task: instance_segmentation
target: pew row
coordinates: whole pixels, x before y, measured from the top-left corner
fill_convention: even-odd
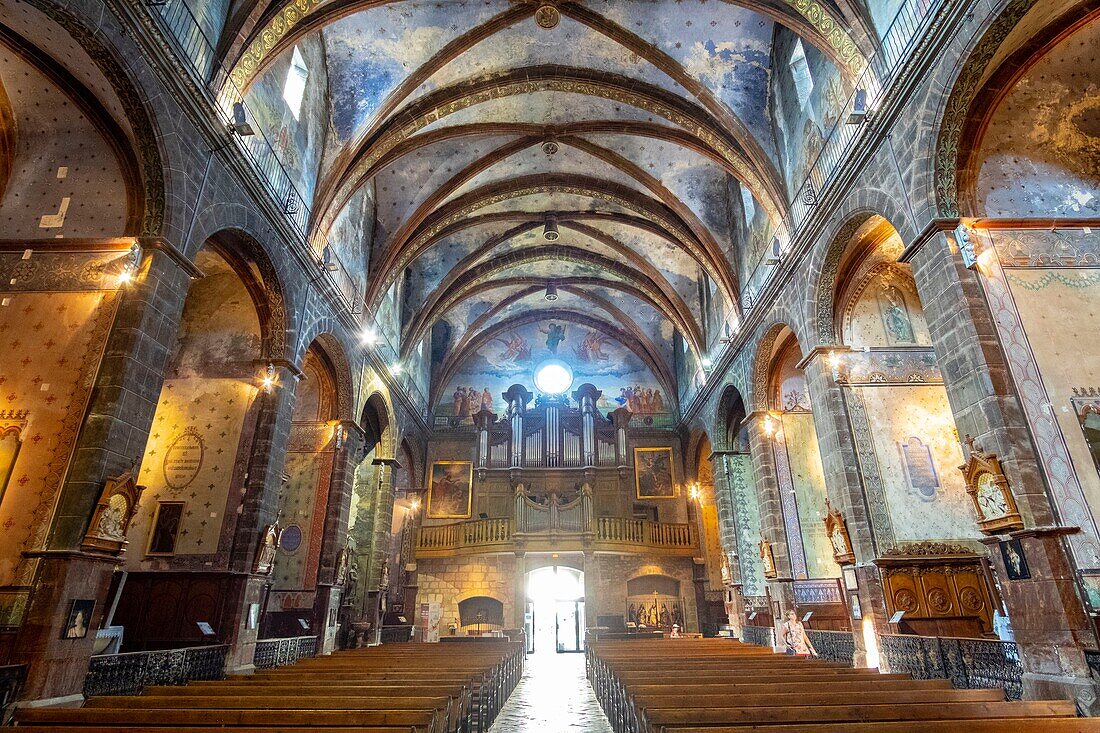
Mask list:
[[[522,643],[489,642],[475,646],[412,644],[356,650],[308,660],[290,666],[222,680],[195,682],[180,687],[160,686],[147,688],[141,695],[91,697],[80,708],[22,708],[15,712],[14,724],[34,733],[195,733],[206,731],[234,733],[399,733],[484,733],[521,677],[524,659]]]
[[[1002,689],[954,689],[948,679],[916,680],[902,674],[881,674],[876,670],[850,668],[817,659],[796,658],[728,639],[603,640],[591,643],[587,651],[587,675],[616,733],[746,733],[753,730],[780,733],[943,733],[950,730],[971,733],[1055,733],[1100,731],[1100,720],[1078,718],[1072,701],[1038,701],[1006,702]]]

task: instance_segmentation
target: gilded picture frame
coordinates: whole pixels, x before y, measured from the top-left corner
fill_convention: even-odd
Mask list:
[[[473,465],[471,461],[434,461],[428,474],[428,502],[427,517],[432,518],[447,518],[464,519],[471,517],[472,493],[472,469]]]
[[[636,491],[636,497],[640,500],[675,499],[676,495],[672,466],[672,449],[668,447],[635,447],[633,451],[633,457]]]

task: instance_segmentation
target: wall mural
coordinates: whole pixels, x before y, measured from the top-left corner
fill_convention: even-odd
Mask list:
[[[976,157],[976,215],[1022,217],[1050,216],[1093,217],[1100,215],[1100,144],[1095,121],[1100,109],[1100,92],[1095,84],[1081,83],[1081,79],[1095,79],[1099,69],[1095,50],[1100,43],[1100,20],[1095,19],[1069,37],[1027,71],[1007,95],[992,117]]]
[[[653,374],[633,352],[613,338],[590,327],[569,321],[549,319],[500,332],[465,360],[442,392],[435,415],[467,421],[484,406],[501,415],[507,406],[501,394],[512,384],[521,383],[533,390],[533,370],[544,359],[555,357],[567,362],[574,372],[573,389],[588,381],[604,392],[596,407],[606,412],[624,406],[638,413],[675,412],[675,404],[664,391]]]
[[[746,596],[764,595],[764,571],[758,548],[761,537],[759,501],[753,474],[752,457],[747,452],[724,456],[727,463],[737,529],[737,553],[741,571],[742,593]]]
[[[192,377],[165,380],[149,438],[138,472],[138,483],[147,487],[134,518],[133,537],[142,539],[127,555],[127,566],[134,570],[143,568],[143,545],[151,535],[153,516],[158,502],[182,502],[185,506],[174,555],[211,555],[217,552],[223,523],[235,497],[230,493],[245,416],[259,391],[255,386],[235,379]]]
[[[21,559],[23,551],[42,547],[61,484],[73,449],[118,302],[115,291],[71,293],[11,293],[7,307],[0,307],[0,343],[9,357],[0,362],[0,382],[4,388],[0,398],[0,417],[7,431],[18,426],[21,445],[13,463],[0,506],[0,585],[29,585],[34,564]]]
[[[866,416],[868,430],[895,539],[901,541],[976,539],[980,537],[973,509],[958,467],[963,464],[963,454],[944,387],[936,384],[921,385],[896,384],[851,388],[855,399],[859,399]]]
[[[1030,347],[1041,375],[1048,399],[1053,403],[1053,415],[1064,439],[1087,502],[1094,516],[1100,513],[1100,479],[1081,425],[1081,411],[1073,407],[1072,400],[1078,392],[1100,386],[1100,347],[1095,339],[1096,324],[1100,318],[1100,268],[1012,268],[1005,270],[1006,278]]]
[[[823,468],[812,414],[808,412],[789,412],[782,415],[782,444],[781,449],[785,449],[790,472],[791,489],[794,493],[797,516],[797,524],[787,521],[788,533],[796,525],[799,532],[806,565],[806,578],[840,577],[840,569],[834,560],[832,544],[825,530],[826,500],[827,495]],[[787,488],[781,485],[781,491]]]

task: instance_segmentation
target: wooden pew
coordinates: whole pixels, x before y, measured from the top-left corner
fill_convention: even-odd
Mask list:
[[[780,733],[945,733],[950,730],[971,733],[1063,733],[1069,731],[1100,731],[1100,722],[1075,718],[1075,707],[1071,701],[1004,702],[1003,689],[955,690],[948,680],[912,680],[906,675],[881,675],[875,670],[854,669],[818,660],[799,659],[729,640],[650,640],[595,642],[588,649],[588,674],[616,733],[746,733],[753,730]]]
[[[194,733],[212,731],[227,733],[374,733],[479,733],[485,731],[522,674],[523,650],[519,643],[502,642],[465,646],[410,644],[353,651],[300,662],[296,665],[218,681],[206,681],[180,687],[152,686],[139,696],[94,696],[79,708],[24,708],[16,711],[15,724],[37,733]]]

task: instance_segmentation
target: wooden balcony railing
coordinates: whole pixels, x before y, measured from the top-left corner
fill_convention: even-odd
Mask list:
[[[548,547],[565,548],[572,545],[617,548],[628,546],[659,551],[694,552],[697,540],[695,531],[691,524],[658,522],[612,517],[599,517],[595,522],[594,532],[574,522],[572,515],[566,515],[569,521],[552,524],[528,524],[527,531],[521,533],[514,530],[513,520],[506,518],[465,521],[446,525],[420,527],[417,539],[417,555],[421,557],[449,554],[464,551],[484,552],[509,548],[514,544],[522,543],[531,548],[545,543]]]

